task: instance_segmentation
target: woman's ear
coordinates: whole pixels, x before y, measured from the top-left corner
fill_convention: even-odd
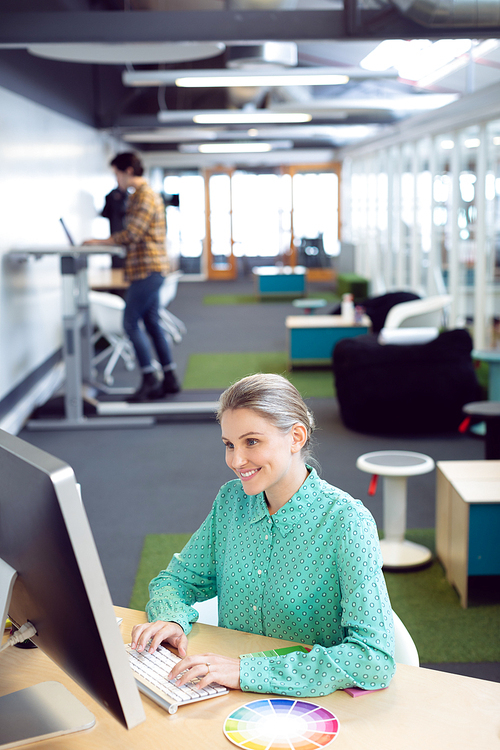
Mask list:
[[[300,423],[295,423],[292,428],[291,433],[292,440],[291,449],[291,453],[297,453],[301,451],[307,441],[307,430],[305,426]]]

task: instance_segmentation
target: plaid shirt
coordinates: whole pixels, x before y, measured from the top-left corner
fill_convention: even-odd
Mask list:
[[[125,218],[125,229],[112,235],[113,242],[117,245],[122,245],[126,247],[127,252],[125,264],[125,278],[131,282],[145,278],[154,272],[159,272],[165,275],[168,270],[168,264],[165,245],[166,229],[164,204],[160,196],[155,193],[145,182],[129,197]]]

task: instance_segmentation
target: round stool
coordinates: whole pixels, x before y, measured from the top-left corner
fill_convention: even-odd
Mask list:
[[[292,304],[296,307],[304,310],[304,314],[313,314],[315,309],[318,309],[326,306],[327,302],[325,299],[306,299],[302,298],[293,300]]]
[[[472,417],[480,417],[486,423],[485,448],[485,459],[492,460],[500,458],[500,401],[480,401],[469,403],[463,406],[463,412]]]
[[[405,539],[407,494],[407,477],[427,473],[433,470],[435,466],[433,459],[426,455],[408,451],[386,450],[363,454],[357,460],[356,465],[358,469],[376,476],[384,476],[383,491],[384,538],[380,543],[385,568],[397,568],[419,566],[429,561],[432,556],[431,551],[425,547]]]

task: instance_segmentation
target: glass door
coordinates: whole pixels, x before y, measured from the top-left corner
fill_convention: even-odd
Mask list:
[[[292,228],[291,265],[301,265],[308,268],[308,280],[328,280],[333,278],[332,260],[339,252],[339,171],[335,164],[328,171],[310,167],[295,167],[290,169],[292,177]]]

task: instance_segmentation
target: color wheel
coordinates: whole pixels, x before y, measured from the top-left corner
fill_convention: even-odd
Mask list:
[[[283,698],[263,699],[251,702],[233,711],[227,718],[223,727],[226,737],[237,746],[246,750],[317,750],[330,744],[337,736],[340,724],[334,714],[320,706],[306,701]]]

